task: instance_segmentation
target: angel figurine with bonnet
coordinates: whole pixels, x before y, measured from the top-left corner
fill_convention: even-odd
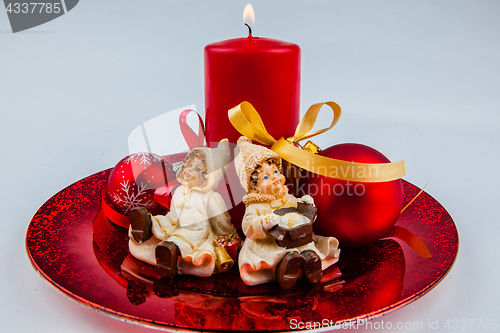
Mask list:
[[[246,208],[242,223],[242,228],[246,237],[238,259],[241,278],[246,285],[256,285],[272,281],[278,281],[282,290],[292,288],[302,273],[309,282],[316,283],[320,281],[324,270],[338,261],[340,252],[337,239],[333,237],[324,237],[312,234],[312,224],[316,216],[316,210],[312,197],[306,195],[299,199],[288,193],[288,189],[285,184],[285,178],[281,173],[281,158],[277,153],[265,147],[253,144],[249,138],[243,136],[239,138],[235,152],[235,167],[241,184],[248,194],[243,197]]]

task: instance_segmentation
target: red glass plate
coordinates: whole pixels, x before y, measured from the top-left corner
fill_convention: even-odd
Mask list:
[[[396,225],[407,229],[426,244],[432,256],[424,259],[398,239],[383,239],[365,248],[343,249],[338,264],[327,270],[321,283],[315,286],[300,283],[291,291],[280,291],[275,283],[252,287],[243,285],[235,266],[229,273],[205,278],[182,276],[166,281],[158,279],[153,267],[135,260],[128,254],[126,230],[109,222],[100,209],[101,192],[106,183],[110,170],[106,170],[83,179],[64,189],[47,201],[34,216],[28,228],[26,240],[27,251],[34,266],[49,282],[65,294],[84,305],[119,319],[169,331],[252,331],[259,330],[286,331],[300,328],[329,329],[377,317],[399,308],[419,298],[441,281],[453,265],[458,249],[458,233],[451,217],[439,203],[424,192],[402,214]],[[417,187],[404,181],[405,202],[409,201],[420,191]]]

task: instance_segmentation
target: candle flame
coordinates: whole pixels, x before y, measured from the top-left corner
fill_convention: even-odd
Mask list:
[[[250,23],[250,20],[252,25],[255,25],[255,15],[254,10],[251,4],[247,4],[244,9],[243,16],[243,23]]]

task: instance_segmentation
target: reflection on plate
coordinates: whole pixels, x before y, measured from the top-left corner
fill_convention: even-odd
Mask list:
[[[338,264],[328,269],[321,283],[315,286],[298,283],[294,290],[282,291],[273,283],[252,287],[243,285],[235,266],[229,273],[203,278],[182,275],[167,281],[158,279],[153,267],[136,260],[128,254],[126,230],[109,222],[100,209],[101,192],[107,180],[110,170],[106,170],[81,180],[59,192],[42,206],[31,221],[26,238],[28,253],[35,268],[52,284],[68,296],[87,306],[123,320],[166,330],[185,331],[195,330],[246,331],[261,330],[284,331],[302,328],[321,329],[337,328],[343,323],[359,323],[390,312],[417,299],[437,284],[452,267],[458,248],[458,234],[452,219],[443,207],[426,193],[422,193],[401,216],[396,225],[407,229],[426,244],[432,257],[424,259],[403,243],[393,239],[385,239],[365,248],[343,249]],[[420,189],[407,182],[403,182],[406,203],[416,195]]]

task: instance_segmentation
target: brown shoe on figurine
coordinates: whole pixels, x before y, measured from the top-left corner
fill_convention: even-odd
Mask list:
[[[301,252],[301,254],[305,260],[303,267],[303,272],[308,279],[310,283],[315,283],[320,282],[322,275],[322,266],[320,257],[312,250],[306,250]]]
[[[155,252],[156,260],[156,271],[161,277],[170,278],[174,277],[177,273],[177,264],[179,255],[179,251],[177,246],[172,242],[168,241],[164,241],[157,245]]]
[[[304,263],[304,257],[297,252],[290,252],[281,260],[276,269],[276,279],[280,285],[281,289],[289,289],[293,287],[298,279],[298,274],[300,270]]]
[[[136,207],[131,209],[129,213],[130,222],[131,226],[131,233],[133,238],[136,242],[141,243],[146,241],[152,237],[151,222],[148,210],[144,207]]]

